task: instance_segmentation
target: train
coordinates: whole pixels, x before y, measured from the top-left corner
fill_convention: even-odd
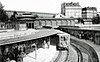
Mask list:
[[[70,41],[70,35],[66,33],[59,33],[58,35],[57,33],[58,39],[58,41],[56,46],[57,48],[57,50],[65,50],[69,51]]]

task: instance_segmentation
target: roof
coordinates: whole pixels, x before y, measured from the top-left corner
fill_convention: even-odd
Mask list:
[[[25,11],[17,11],[15,12],[22,13],[29,13],[40,14],[44,14],[55,15],[57,13],[49,13],[41,12],[37,12]],[[16,10],[4,10],[7,12],[14,12]]]
[[[79,4],[79,2],[75,3],[74,2],[66,3],[65,2],[62,4],[68,7],[75,7],[73,6],[81,7]]]
[[[58,28],[62,28],[74,30],[78,30],[82,31],[80,30],[87,31],[96,31],[100,32],[100,29],[94,28],[85,28],[73,27],[60,27]]]
[[[36,18],[36,20],[46,20],[44,19],[53,20],[73,20],[77,18]]]
[[[97,12],[97,8],[95,7],[84,7],[86,8],[82,8],[82,10],[96,10]]]
[[[70,35],[66,33],[61,34],[63,33],[59,34],[61,33],[57,34],[57,35],[61,36]]]
[[[25,36],[13,38],[0,40],[0,45],[12,44],[13,43],[23,42],[27,40],[36,39],[49,36],[52,35],[54,35],[58,33],[61,33],[61,31],[52,29],[50,30],[51,29],[47,29],[43,30],[40,30],[37,32],[36,33]]]
[[[19,21],[27,21],[25,20],[29,21],[27,20],[31,21],[34,21],[36,17],[34,16],[36,15],[17,15],[16,17],[18,22]]]

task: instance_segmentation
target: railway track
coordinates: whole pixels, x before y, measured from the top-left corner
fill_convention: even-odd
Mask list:
[[[69,52],[67,51],[59,51],[57,58],[52,62],[70,62],[67,60],[71,57],[67,57],[69,56]],[[75,44],[71,44],[76,51],[78,56],[78,61],[76,62],[83,62],[83,59],[81,51],[79,50]]]
[[[76,62],[99,62],[99,60],[97,54],[94,49],[90,46],[86,44],[82,43],[79,42],[79,44],[77,41],[73,40],[71,40],[71,44],[74,49],[76,50],[78,57],[78,61]],[[67,62],[68,58],[68,53],[70,52],[66,51],[59,51],[59,53],[57,57],[53,62]],[[88,58],[83,55],[82,53],[86,53],[88,56]],[[88,60],[84,60],[84,58],[86,59]],[[81,46],[81,44],[82,44],[82,45]]]
[[[83,58],[82,53],[77,47],[75,44],[71,43],[71,44],[76,51],[78,56],[78,62],[83,62]]]
[[[96,52],[92,47],[87,44],[80,41],[74,40],[71,39],[71,44],[75,44],[80,51],[86,53],[88,56],[88,61],[84,61],[87,62],[99,62],[99,60]]]
[[[61,50],[62,51],[59,51],[57,58],[52,62],[68,62],[68,58],[71,58],[67,56],[69,56],[69,52],[66,50],[65,51]],[[81,52],[77,47],[76,45],[72,43],[73,44],[71,44],[76,51],[78,56],[78,61],[76,62],[83,62],[83,57]]]
[[[66,49],[65,51],[59,51],[59,53],[57,57],[53,62],[66,62],[68,58],[69,53]]]

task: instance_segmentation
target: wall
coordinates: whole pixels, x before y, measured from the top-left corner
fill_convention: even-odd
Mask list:
[[[75,24],[75,20],[77,20],[73,18],[67,19],[69,18],[37,18],[34,22],[34,26],[35,28],[39,26],[50,26],[54,28],[60,26],[74,26]]]
[[[15,26],[15,30],[26,30],[27,28],[26,23],[16,23]]]

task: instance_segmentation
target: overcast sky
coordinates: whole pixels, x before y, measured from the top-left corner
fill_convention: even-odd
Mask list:
[[[4,9],[9,10],[25,11],[39,12],[52,13],[60,13],[61,11],[61,3],[66,2],[80,2],[78,3],[82,6],[80,7],[89,7],[87,6],[93,7],[97,7],[97,10],[100,11],[100,1],[98,0],[0,0],[0,1],[4,7]]]

